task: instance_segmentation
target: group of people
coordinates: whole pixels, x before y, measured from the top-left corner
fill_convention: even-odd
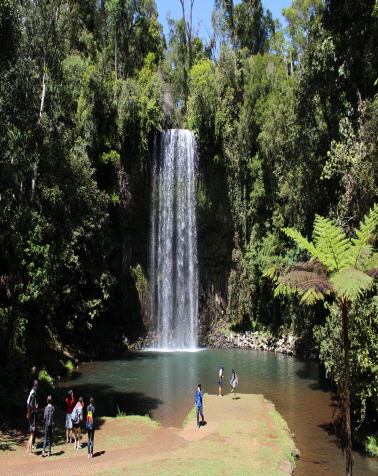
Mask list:
[[[203,410],[203,405],[202,400],[203,394],[202,387],[201,383],[198,383],[195,402],[196,408],[196,416],[197,428],[199,429],[201,425],[204,421]],[[236,393],[235,389],[239,382],[239,379],[234,369],[232,369],[230,384],[231,386],[231,392],[235,391],[235,395],[234,399],[236,399]],[[222,398],[222,390],[224,374],[224,367],[225,366],[221,365],[219,371],[218,379],[219,391],[218,395]],[[200,415],[202,419],[200,423],[199,419]]]
[[[81,442],[81,423],[84,418],[83,412],[84,406],[83,398],[81,396],[76,403],[73,395],[73,391],[69,390],[67,398],[65,399],[66,411],[66,443],[72,443],[73,439],[75,449],[82,449]],[[38,381],[35,379],[27,400],[27,416],[30,435],[27,446],[27,453],[32,455],[32,451],[35,447],[36,415],[38,411],[37,395],[38,385]],[[48,453],[48,457],[52,454],[51,450],[54,421],[54,408],[51,395],[47,396],[47,404],[44,410],[44,415],[45,429],[42,453],[43,458],[46,454],[45,452],[47,444],[49,448]],[[86,419],[86,426],[88,438],[88,458],[93,458],[94,440],[94,420],[95,414],[94,399],[90,397],[89,405],[87,406]],[[74,439],[72,434],[72,428],[74,430]]]
[[[65,399],[66,413],[66,443],[72,443],[74,439],[74,448],[79,450],[82,449],[81,442],[81,423],[84,418],[83,412],[84,406],[84,402],[81,396],[75,404],[73,391],[69,389],[67,398]],[[27,416],[30,435],[27,446],[27,453],[32,455],[32,451],[35,447],[36,415],[38,411],[37,395],[38,385],[38,381],[35,379],[27,400]],[[42,453],[43,458],[48,443],[48,456],[52,455],[51,451],[54,421],[54,408],[51,395],[47,396],[47,404],[44,410],[44,415],[45,429]],[[94,420],[95,414],[94,399],[90,398],[86,414],[86,426],[88,438],[88,458],[93,458],[94,440]],[[197,426],[198,430],[204,421],[202,400],[203,394],[201,383],[198,383],[195,402]],[[218,377],[219,392],[218,395],[222,398],[222,387],[224,375],[224,366],[221,364]],[[234,392],[239,381],[238,377],[233,368],[232,370],[230,383],[231,387],[231,392]],[[198,421],[201,415],[202,422]],[[71,434],[74,429],[74,436]]]
[[[222,390],[224,374],[224,367],[225,366],[221,365],[219,370],[218,381],[219,391],[218,395],[221,397],[223,396],[222,394]],[[231,376],[230,384],[231,386],[231,392],[235,392],[234,391],[239,382],[239,379],[234,369],[232,369]],[[236,400],[236,396],[234,397]],[[235,394],[236,395],[236,391]]]

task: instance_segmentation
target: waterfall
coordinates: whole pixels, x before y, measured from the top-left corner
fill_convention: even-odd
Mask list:
[[[151,320],[158,335],[158,348],[168,350],[193,349],[197,347],[198,281],[196,206],[196,179],[197,153],[194,135],[191,131],[174,129],[155,134],[152,193],[151,234],[150,244]]]

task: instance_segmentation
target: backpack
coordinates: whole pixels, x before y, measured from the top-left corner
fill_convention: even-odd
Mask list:
[[[92,405],[88,406],[87,417],[86,427],[88,430],[92,430],[93,428],[93,415],[92,410],[89,410],[89,408],[94,408],[91,406]]]
[[[71,419],[75,424],[78,419],[79,418],[77,404],[76,404],[72,412],[71,417]]]

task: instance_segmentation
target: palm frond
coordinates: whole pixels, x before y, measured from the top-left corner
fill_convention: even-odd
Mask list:
[[[371,287],[373,283],[373,278],[361,271],[354,268],[345,268],[339,272],[335,273],[330,279],[334,287],[335,291],[339,296],[352,302],[363,296]]]
[[[316,248],[320,253],[318,256],[319,260],[328,268],[330,272],[339,271],[344,268],[350,267],[350,261],[349,254],[352,244],[351,242],[342,231],[332,220],[316,215],[314,226],[314,239]]]
[[[371,236],[376,230],[378,226],[378,204],[375,204],[371,210],[370,210],[368,215],[365,215],[364,220],[360,222],[360,229],[355,230],[357,238],[351,239],[354,245],[351,250],[349,258],[351,267],[358,267],[360,263],[362,254],[366,252],[368,245],[368,249],[372,254],[373,248],[369,244],[369,240]]]

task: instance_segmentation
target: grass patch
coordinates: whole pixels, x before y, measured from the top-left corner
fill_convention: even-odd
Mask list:
[[[191,421],[195,419],[196,415],[196,406],[194,406],[189,413],[185,419],[183,423],[183,427],[184,427]]]
[[[124,473],[123,469],[119,468],[113,468],[115,469],[111,469],[97,473],[100,476],[112,475],[116,475],[123,474]]]
[[[232,476],[239,476],[242,474],[247,474],[251,476],[259,475],[260,476],[273,476],[267,472],[263,474],[260,470],[255,471],[251,468],[240,464],[236,462],[230,463],[230,464],[218,459],[209,460],[191,459],[177,459],[175,460],[160,460],[157,462],[151,462],[147,464],[129,466],[128,469],[131,470],[132,474],[142,474],[145,476],[197,476],[201,474],[205,474],[208,476],[214,475],[215,476],[223,475]]]

